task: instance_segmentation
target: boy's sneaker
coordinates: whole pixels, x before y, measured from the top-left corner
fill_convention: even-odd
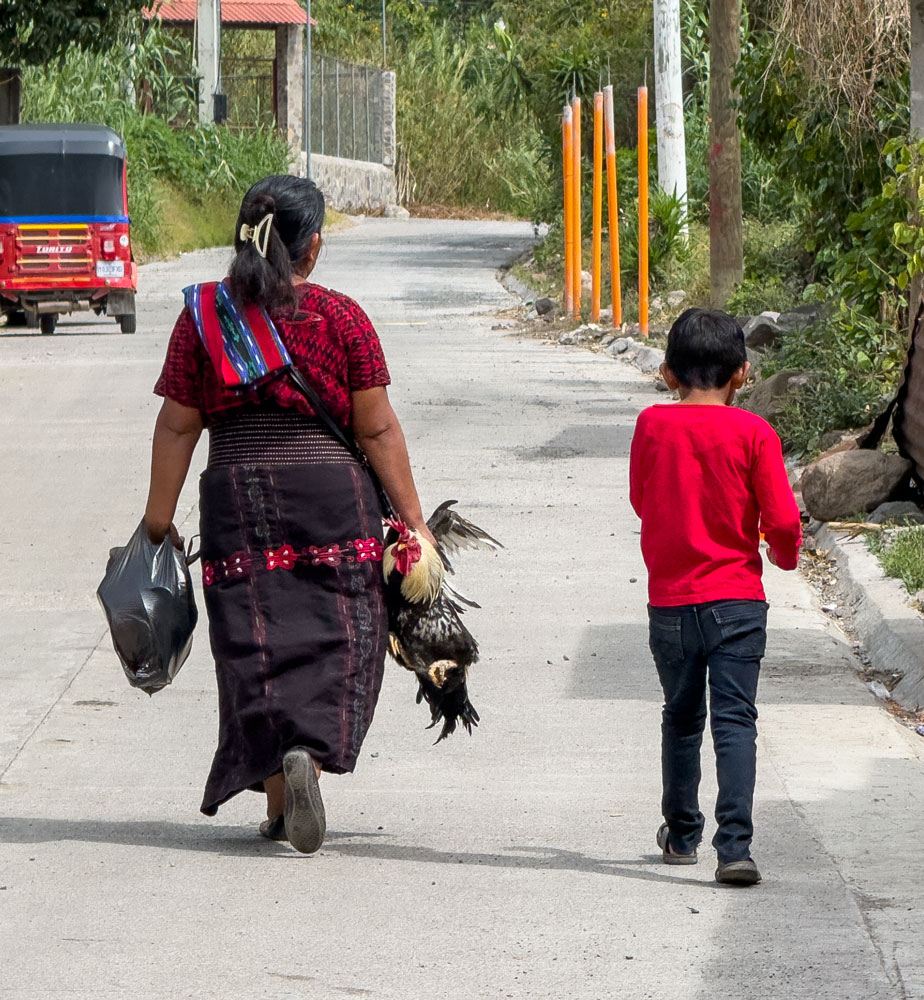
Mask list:
[[[660,827],[657,833],[656,838],[657,845],[662,851],[662,858],[664,863],[670,865],[691,865],[696,864],[698,860],[696,850],[688,854],[681,854],[674,851],[670,846],[668,837],[669,833],[669,828],[667,823],[663,823]]]
[[[717,882],[730,885],[745,886],[755,885],[761,881],[761,874],[752,858],[724,863],[719,863],[715,873],[715,878]]]

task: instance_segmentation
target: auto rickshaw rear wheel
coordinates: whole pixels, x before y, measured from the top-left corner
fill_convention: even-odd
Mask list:
[[[17,309],[15,309],[7,313],[7,327],[23,327],[27,325],[27,317],[25,311]]]
[[[122,334],[134,334],[136,331],[136,316],[133,312],[132,314],[123,314],[118,317],[120,327]]]
[[[42,334],[54,334],[58,315],[53,313],[44,313],[40,314],[39,321],[40,330]]]

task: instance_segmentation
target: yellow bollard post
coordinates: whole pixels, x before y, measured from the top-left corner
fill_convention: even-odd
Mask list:
[[[592,239],[592,293],[591,322],[599,323],[601,308],[602,230],[602,181],[603,159],[603,120],[604,100],[602,91],[594,94],[593,174]]]
[[[581,191],[582,171],[581,126],[581,99],[575,95],[572,100],[572,118],[573,184],[572,217],[574,232],[574,252],[572,296],[573,315],[577,320],[581,317],[582,271],[583,258],[582,245]]]
[[[611,85],[604,88],[604,110],[606,169],[607,181],[607,201],[612,299],[612,320],[614,328],[622,325],[621,300],[621,286],[618,211],[617,177],[613,89]]]
[[[639,266],[638,283],[639,305],[638,309],[640,333],[647,338],[649,332],[649,280],[648,183],[648,92],[647,87],[643,86],[638,89],[638,184],[639,191],[638,206],[638,262]]]
[[[564,209],[563,217],[564,225],[564,275],[563,308],[565,315],[570,314],[573,308],[573,275],[574,253],[573,241],[574,237],[572,217],[573,205],[573,160],[572,145],[573,139],[572,110],[569,104],[564,106],[562,116],[563,171],[564,193],[563,201]]]

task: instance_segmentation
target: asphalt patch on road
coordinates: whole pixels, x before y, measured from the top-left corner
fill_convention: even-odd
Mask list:
[[[515,455],[523,461],[541,461],[565,459],[577,457],[623,459],[628,456],[633,432],[633,428],[615,425],[578,425],[563,430],[541,445],[529,448],[517,448],[513,449]]]

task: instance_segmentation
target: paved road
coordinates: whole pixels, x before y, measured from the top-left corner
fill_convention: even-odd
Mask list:
[[[393,397],[409,437],[426,505],[449,498],[509,545],[499,556],[470,554],[463,565],[462,588],[485,607],[470,618],[485,653],[470,682],[482,727],[433,748],[409,676],[393,665],[356,775],[323,781],[331,831],[322,853],[309,859],[254,837],[261,802],[241,795],[211,821],[196,813],[216,727],[215,691],[204,629],[175,686],[150,699],[126,686],[93,598],[109,546],[124,541],[141,514],[155,401],[150,394],[184,283],[220,274],[228,254],[209,251],[143,269],[138,335],[121,336],[114,324],[62,322],[56,337],[0,335],[0,495],[5,513],[0,538],[0,998],[127,998],[555,998],[819,998],[869,1000],[924,997],[918,889],[924,810],[924,780],[919,739],[890,719],[855,678],[848,649],[819,613],[800,578],[771,570],[771,651],[763,674],[756,854],[766,882],[752,891],[719,888],[708,847],[698,868],[665,869],[652,843],[659,820],[658,687],[646,648],[644,575],[627,498],[627,454],[634,416],[655,397],[648,381],[615,361],[491,332],[494,313],[510,304],[493,271],[528,243],[529,228],[516,224],[371,221],[331,237],[317,278],[360,298],[380,327],[395,382]],[[180,503],[187,531],[196,521],[194,476]]]

